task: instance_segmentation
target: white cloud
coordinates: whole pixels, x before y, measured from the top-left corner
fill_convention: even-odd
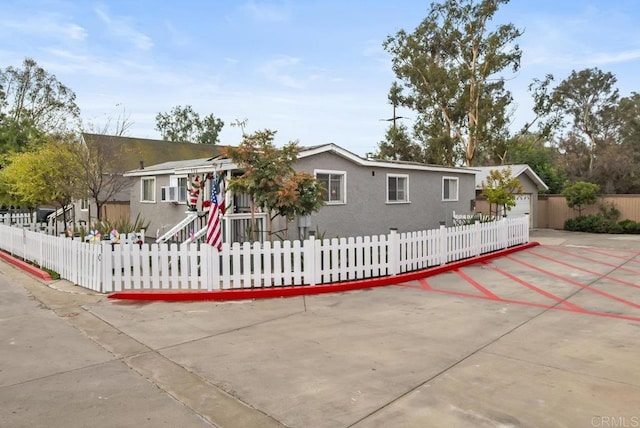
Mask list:
[[[289,20],[291,16],[291,9],[288,3],[278,3],[258,2],[251,0],[242,5],[241,9],[256,21],[269,22],[285,22]]]
[[[96,14],[106,26],[109,33],[116,37],[116,38],[131,42],[136,49],[143,50],[150,50],[153,46],[153,42],[151,38],[145,34],[135,29],[131,23],[130,24],[131,19],[123,16],[116,16],[113,18],[109,15],[108,11],[100,7],[96,7],[94,10]]]
[[[633,61],[640,59],[640,49],[636,50],[632,50],[617,52],[596,53],[589,56],[585,59],[587,62],[592,63],[596,65],[602,65],[618,63],[623,63]]]
[[[293,76],[291,72],[300,62],[299,58],[284,56],[280,56],[265,63],[257,70],[264,75],[268,79],[289,88],[300,89],[304,88],[307,79],[300,79]]]
[[[41,13],[35,15],[9,19],[0,19],[0,27],[2,32],[12,32],[12,37],[16,37],[16,33],[31,36],[43,36],[52,39],[59,39],[63,40],[68,39],[75,41],[81,41],[86,39],[87,35],[87,31],[81,26],[68,21],[60,15],[53,13]]]
[[[165,27],[170,38],[170,42],[173,46],[182,47],[191,45],[193,43],[193,39],[185,32],[179,29],[170,22],[166,22]]]

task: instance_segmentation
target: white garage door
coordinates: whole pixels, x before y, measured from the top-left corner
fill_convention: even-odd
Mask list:
[[[532,215],[531,196],[530,194],[516,194],[516,205],[507,213],[508,217],[522,216],[528,213],[531,219]]]

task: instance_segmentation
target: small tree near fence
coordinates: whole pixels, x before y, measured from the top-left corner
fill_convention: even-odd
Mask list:
[[[498,169],[490,170],[485,182],[482,183],[482,193],[487,199],[489,203],[489,214],[492,215],[492,206],[495,205],[495,215],[499,216],[501,207],[504,214],[516,205],[515,198],[515,194],[523,191],[520,181],[516,177],[512,177],[512,172],[510,167],[500,170]]]
[[[239,193],[245,193],[250,196],[251,206],[253,238],[255,241],[257,232],[254,215],[254,206],[263,208],[268,214],[268,232],[271,240],[275,232],[272,229],[272,222],[277,216],[281,216],[290,221],[299,216],[308,215],[318,210],[323,205],[321,185],[309,174],[295,171],[293,165],[297,159],[298,147],[295,142],[290,142],[282,148],[276,148],[273,142],[276,131],[268,130],[258,131],[252,134],[244,135],[242,143],[236,147],[226,147],[223,151],[223,155],[235,162],[244,172],[241,176],[230,179],[228,188],[232,191]]]
[[[566,186],[562,194],[565,196],[568,207],[572,208],[578,212],[578,216],[582,216],[582,210],[585,205],[594,205],[597,201],[597,195],[599,191],[599,187],[597,184],[580,181],[568,186]]]

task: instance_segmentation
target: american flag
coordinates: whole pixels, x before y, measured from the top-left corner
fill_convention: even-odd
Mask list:
[[[211,204],[209,208],[209,215],[207,225],[206,243],[216,247],[220,252],[222,248],[222,238],[221,221],[220,216],[224,214],[226,210],[225,199],[225,185],[223,176],[215,173],[214,174],[211,185]]]

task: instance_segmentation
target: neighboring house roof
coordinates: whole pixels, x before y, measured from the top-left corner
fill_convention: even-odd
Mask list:
[[[480,167],[473,167],[477,170],[476,179],[476,189],[482,189],[483,185],[487,178],[491,170],[496,170],[503,171],[510,167],[512,177],[519,177],[524,174],[537,186],[538,190],[548,190],[548,186],[543,181],[527,164],[516,164],[514,165],[488,166]]]
[[[323,153],[330,152],[338,155],[358,165],[364,166],[401,169],[446,172],[468,174],[475,174],[478,172],[474,169],[458,167],[449,167],[412,162],[392,161],[386,161],[369,159],[365,159],[346,150],[334,144],[326,144],[317,146],[303,148],[298,154],[298,158],[301,159]],[[179,162],[167,162],[147,167],[143,169],[131,170],[125,173],[125,176],[134,176],[157,175],[161,174],[197,172],[200,173],[213,171],[214,169],[229,170],[238,168],[235,164],[228,159],[220,158],[202,158]]]
[[[147,139],[86,133],[82,133],[82,137],[86,144],[94,144],[117,145],[116,150],[123,150],[119,153],[125,153],[120,163],[122,170],[126,171],[135,169],[140,167],[141,163],[146,167],[146,165],[155,165],[171,161],[189,160],[206,157],[211,158],[219,154],[223,146],[217,145],[186,143],[188,142],[173,142],[162,140]]]

